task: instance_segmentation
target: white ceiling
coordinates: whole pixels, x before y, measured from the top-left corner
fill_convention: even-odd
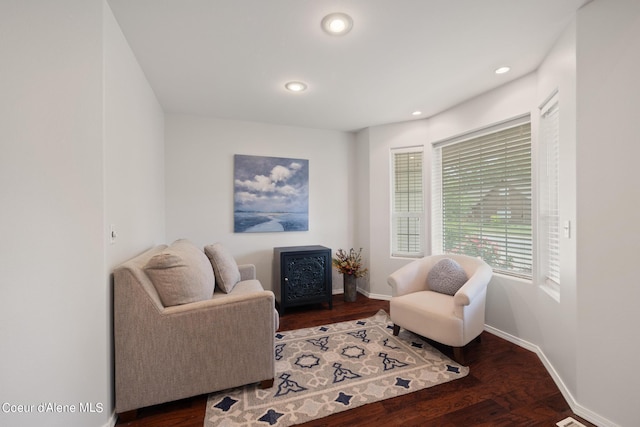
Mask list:
[[[230,0],[109,0],[113,13],[165,111],[314,128],[354,131],[371,126],[415,119],[410,113],[419,109],[427,117],[535,70],[580,6],[590,0]],[[326,35],[320,28],[321,18],[332,12],[345,12],[353,18],[354,26],[349,34],[339,37]],[[294,94],[284,90],[284,82],[300,79],[309,85],[307,92]],[[496,75],[493,71],[504,64],[513,69],[505,75]]]

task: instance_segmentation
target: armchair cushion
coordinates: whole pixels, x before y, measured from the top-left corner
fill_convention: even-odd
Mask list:
[[[467,282],[468,278],[462,266],[454,260],[450,258],[443,258],[434,265],[427,275],[427,283],[430,290],[452,296]]]
[[[166,307],[189,303],[211,298],[215,287],[215,279],[211,266],[203,252],[187,240],[182,239],[175,242],[169,247],[150,258],[143,269],[151,280],[164,306]]]
[[[241,275],[236,261],[226,247],[219,243],[216,243],[205,247],[205,252],[211,263],[218,286],[223,292],[228,293],[232,291],[234,287],[241,279]]]

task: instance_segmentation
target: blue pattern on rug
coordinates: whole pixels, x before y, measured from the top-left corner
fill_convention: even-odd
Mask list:
[[[216,408],[220,409],[225,412],[229,411],[234,404],[238,402],[239,401],[228,396],[225,396],[222,400],[215,405],[214,405]]]
[[[367,337],[367,330],[360,330],[358,331],[352,332],[348,332],[348,334],[356,338],[358,338],[362,340],[362,342],[367,343],[371,342],[370,341]]]
[[[322,351],[326,351],[329,349],[328,344],[329,337],[325,336],[317,339],[310,339],[306,341],[308,342],[315,346],[319,347]]]
[[[353,358],[358,359],[364,356],[366,351],[362,348],[354,345],[355,346],[350,346],[343,348],[341,354],[349,358]]]
[[[270,425],[274,425],[277,423],[278,419],[284,415],[283,413],[279,413],[272,409],[269,409],[263,416],[258,419],[258,421],[265,422],[269,424]]]
[[[401,347],[395,346],[391,344],[392,342],[390,338],[388,338],[383,341],[385,347],[387,347],[391,349],[398,349]]]
[[[308,389],[298,384],[295,380],[289,380],[291,374],[283,373],[279,378],[283,380],[278,386],[278,390],[275,396],[282,396],[287,394],[291,392],[300,392]]]
[[[301,356],[296,360],[295,365],[299,366],[303,368],[312,368],[315,366],[319,366],[320,358],[319,358],[314,355],[310,354],[305,354]]]
[[[348,395],[342,392],[340,392],[338,397],[334,400],[344,405],[345,406],[349,406],[352,398],[354,397],[352,395]]]
[[[411,388],[409,386],[411,382],[410,380],[403,379],[399,377],[397,377],[396,380],[396,386],[402,387],[406,389],[407,389]]]
[[[382,358],[383,359],[382,361],[384,368],[385,371],[393,369],[400,367],[403,367],[408,366],[408,363],[405,363],[398,360],[394,358],[389,357],[387,353],[380,352],[378,356]]]
[[[282,343],[284,344],[276,344],[275,349],[275,359],[277,360],[281,360],[283,356],[282,355],[283,352],[286,345],[286,343]]]
[[[334,376],[333,382],[334,384],[345,380],[350,379],[360,378],[361,376],[357,374],[346,368],[343,368],[341,363],[336,362],[332,365],[335,369],[333,376]]]

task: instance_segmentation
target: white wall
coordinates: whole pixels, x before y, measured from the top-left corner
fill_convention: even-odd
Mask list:
[[[369,128],[356,133],[356,168],[357,172],[356,179],[354,183],[355,195],[353,199],[356,203],[355,217],[356,219],[356,233],[354,246],[362,249],[363,264],[365,268],[371,270],[371,241],[370,224],[371,218],[370,201],[371,197],[370,178],[370,172]],[[366,295],[371,295],[370,278],[371,276],[369,272],[363,277],[358,279],[357,285],[361,292]]]
[[[114,225],[117,237],[114,243],[107,242],[106,248],[108,272],[118,264],[155,244],[164,243],[165,216],[164,171],[164,113],[118,25],[109,7],[105,2],[104,35],[105,81],[104,85],[105,145],[105,176],[106,226]]]
[[[166,226],[168,242],[181,238],[188,238],[199,246],[220,242],[227,246],[239,263],[251,263],[256,265],[258,278],[267,289],[272,289],[272,263],[274,247],[318,244],[332,248],[334,252],[339,248],[348,248],[354,246],[355,225],[354,221],[355,199],[354,192],[355,136],[351,133],[270,125],[258,123],[169,114],[165,117],[166,158]],[[233,176],[234,154],[255,155],[309,159],[309,231],[269,233],[233,233]],[[342,289],[342,278],[333,271],[333,289]]]
[[[104,243],[105,265],[104,283],[105,289],[104,297],[108,308],[107,326],[104,332],[107,342],[108,364],[106,368],[107,382],[105,410],[111,415],[113,407],[112,309],[112,271],[115,266],[155,244],[164,242],[165,225],[164,170],[164,113],[158,102],[121,31],[106,1],[103,10],[104,105],[104,196],[105,208],[104,237],[110,232],[110,225],[114,224],[117,237],[113,243],[107,238]]]
[[[636,368],[640,345],[638,338],[640,289],[637,267],[640,250],[640,225],[637,210],[640,205],[640,191],[635,173],[640,155],[639,137],[640,133],[640,84],[638,79],[640,67],[640,4],[637,0],[593,1],[579,12],[577,30],[577,118],[578,122],[577,169],[578,310],[577,315],[578,329],[578,398],[579,402],[623,427],[640,425],[638,402],[640,395],[640,372]]]
[[[427,122],[423,120],[418,120],[407,122],[373,127],[358,133],[358,145],[360,156],[367,155],[369,160],[366,171],[367,175],[359,184],[359,192],[362,193],[361,200],[369,205],[362,206],[362,210],[368,210],[368,218],[367,222],[368,230],[369,271],[367,295],[373,298],[388,299],[391,293],[391,289],[387,283],[387,276],[406,263],[407,259],[392,258],[390,254],[391,224],[390,178],[391,174],[390,149],[400,147],[425,146],[428,140],[428,129]],[[424,164],[430,163],[429,150],[425,148]],[[359,236],[362,241],[366,241],[363,236]]]
[[[164,238],[163,137],[163,114],[120,32],[105,1],[69,0],[54,2],[0,2],[0,49],[4,55],[0,92],[0,138],[3,150],[0,159],[0,202],[2,209],[0,259],[0,340],[2,344],[0,374],[0,426],[102,426],[114,424],[113,407],[110,270],[113,265]],[[121,224],[119,243],[112,246],[106,240],[107,223]],[[61,404],[63,412],[41,411],[40,404]],[[9,405],[23,405],[35,413],[18,413]]]
[[[560,223],[570,222],[571,231],[568,239],[562,232],[560,238],[560,291],[559,300],[553,298],[539,287],[542,283],[541,275],[536,276],[536,317],[540,325],[540,337],[535,341],[571,395],[566,396],[574,406],[577,386],[576,360],[577,356],[576,339],[578,326],[576,322],[577,298],[576,256],[578,238],[575,231],[576,215],[576,24],[574,20],[563,33],[538,70],[538,87],[535,105],[541,106],[555,90],[558,94],[560,113],[560,128],[559,132],[560,150]],[[539,110],[535,109],[534,114],[538,123]]]
[[[0,426],[98,426],[107,423],[111,398],[109,371],[111,351],[107,334],[109,317],[104,262],[104,218],[102,106],[102,0],[63,0],[55,2],[0,1],[0,49],[2,56],[0,87],[0,140],[3,144],[0,159],[0,237],[0,340],[2,344],[0,370],[0,404],[34,405],[36,412],[39,402],[75,405],[88,402],[105,404],[103,413],[6,413],[0,407]]]

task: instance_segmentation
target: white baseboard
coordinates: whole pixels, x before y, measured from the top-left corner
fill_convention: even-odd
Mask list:
[[[363,289],[359,288],[357,288],[357,292],[371,299],[384,300],[390,300],[392,296],[380,294],[373,294]],[[336,295],[344,293],[343,289],[341,288],[335,288],[333,289],[332,290],[332,295]]]
[[[564,383],[553,366],[539,346],[536,345],[488,325],[485,325],[484,330],[490,333],[528,350],[531,351],[537,355],[559,389],[561,393],[575,414],[596,425],[602,427],[621,427],[616,424],[579,404]]]
[[[102,426],[105,427],[113,427],[116,425],[117,419],[117,415],[115,411],[116,410],[114,410],[111,415],[110,419]]]
[[[379,294],[374,294],[367,291],[363,289],[358,288],[358,292],[371,299],[383,300],[387,300],[387,301],[391,299],[391,296],[387,295]]]

